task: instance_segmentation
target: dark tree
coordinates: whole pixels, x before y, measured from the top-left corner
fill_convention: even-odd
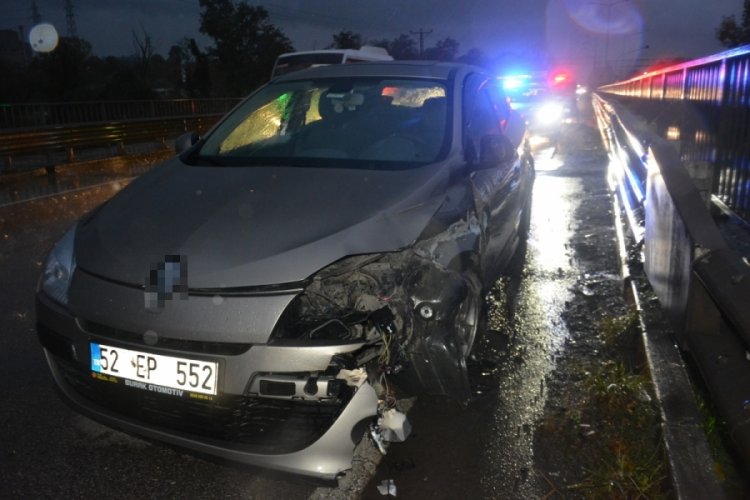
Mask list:
[[[491,70],[492,64],[490,58],[481,50],[477,48],[472,48],[466,53],[456,58],[457,61],[462,63],[469,64],[486,68]]]
[[[267,10],[261,6],[251,6],[244,0],[200,0],[200,31],[213,39],[215,46],[210,49],[210,53],[217,58],[226,82],[227,91],[233,96],[244,95],[268,79],[276,58],[282,53],[292,51],[293,47],[288,37],[270,22]]]
[[[180,44],[176,44],[171,46],[168,53],[167,62],[170,69],[170,73],[169,78],[172,85],[175,89],[178,89],[178,93],[184,90],[187,78],[187,68],[191,61],[187,47]]]
[[[449,37],[438,41],[434,47],[426,48],[422,56],[423,59],[428,60],[453,61],[458,52],[459,44],[456,40]]]
[[[141,31],[140,35],[134,28],[132,31],[132,39],[136,57],[144,70],[148,70],[149,63],[155,52],[155,47],[152,39],[149,33],[141,25]]]
[[[333,35],[333,43],[326,48],[335,49],[359,49],[362,45],[362,38],[360,34],[349,31],[343,31]]]
[[[750,0],[744,0],[742,18],[741,23],[738,23],[734,15],[724,16],[719,26],[716,30],[716,35],[721,44],[729,48],[731,48],[750,43]]]
[[[73,100],[89,97],[86,90],[88,80],[87,69],[87,62],[91,55],[91,46],[89,42],[79,38],[61,37],[57,47],[53,52],[46,54],[39,54],[32,63],[29,69],[30,73],[38,75],[32,78],[35,82],[30,96],[32,100],[43,100],[47,99],[56,101]]]
[[[191,38],[188,45],[189,50],[194,62],[192,66],[188,69],[186,77],[186,87],[191,97],[210,97],[212,86],[210,71],[210,61],[208,55],[204,53],[199,49],[195,40]]]

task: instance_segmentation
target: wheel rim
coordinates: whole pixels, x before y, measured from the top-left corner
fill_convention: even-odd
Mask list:
[[[480,304],[480,288],[476,279],[473,276],[465,277],[467,284],[467,295],[457,309],[454,322],[454,328],[456,332],[462,358],[465,359],[471,351],[479,326]]]

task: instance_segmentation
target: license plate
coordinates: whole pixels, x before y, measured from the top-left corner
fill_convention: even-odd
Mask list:
[[[95,343],[91,343],[91,371],[144,383],[151,390],[158,386],[210,395],[217,395],[218,363],[153,354]]]

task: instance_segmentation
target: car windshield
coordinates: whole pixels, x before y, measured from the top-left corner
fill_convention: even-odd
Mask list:
[[[446,152],[450,116],[447,103],[448,92],[443,81],[370,78],[364,79],[336,78],[332,79],[272,83],[253,95],[221,123],[206,139],[198,154],[198,158],[222,165],[255,165],[259,164],[314,165],[324,161],[327,165],[370,168],[401,168],[438,161]]]

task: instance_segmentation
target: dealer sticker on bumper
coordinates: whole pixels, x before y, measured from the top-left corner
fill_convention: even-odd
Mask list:
[[[95,343],[91,343],[91,368],[93,372],[110,375],[132,381],[175,389],[210,395],[217,395],[218,363],[153,354]]]

